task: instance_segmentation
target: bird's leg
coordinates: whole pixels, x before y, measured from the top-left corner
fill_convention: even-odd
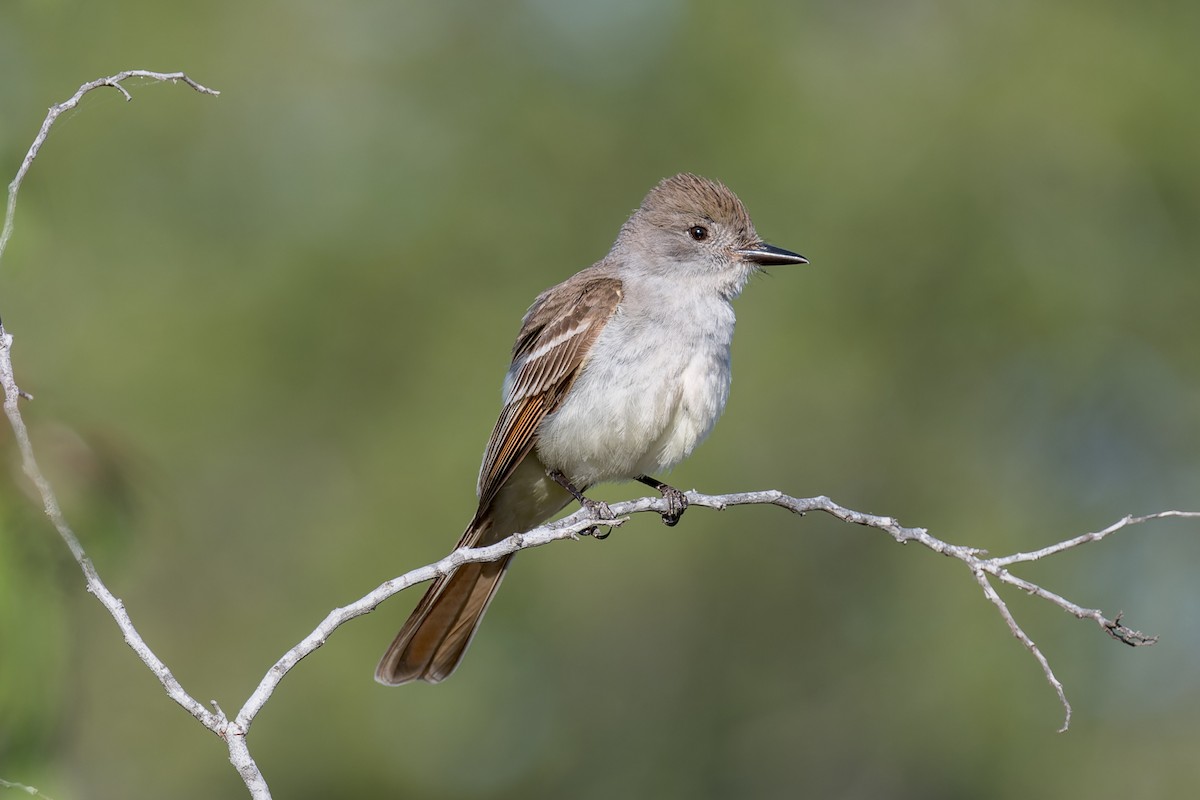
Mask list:
[[[662,514],[662,520],[665,525],[670,526],[676,525],[688,507],[688,500],[685,494],[680,490],[649,476],[637,476],[636,480],[659,491],[667,502],[668,506],[668,512]]]
[[[546,474],[567,491],[595,518],[599,520],[613,520],[615,516],[606,502],[593,500],[587,497],[578,489],[559,470],[548,470]],[[590,535],[597,539],[604,539],[612,532],[610,527],[604,534],[599,534],[599,526],[594,526],[581,532],[584,535]]]

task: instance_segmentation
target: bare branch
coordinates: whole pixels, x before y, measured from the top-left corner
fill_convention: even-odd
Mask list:
[[[996,606],[1011,632],[1030,652],[1038,662],[1047,680],[1055,691],[1064,709],[1064,721],[1058,732],[1064,732],[1068,730],[1072,713],[1072,709],[1061,683],[1054,673],[1048,661],[1037,645],[1020,626],[1004,601],[995,590],[984,570],[975,568],[973,574],[983,591],[986,598]]]
[[[1032,562],[1088,543],[1099,542],[1111,534],[1126,527],[1143,523],[1147,521],[1171,517],[1195,517],[1195,512],[1165,511],[1136,517],[1129,515],[1099,531],[1083,534],[1079,536],[1038,550],[1031,553],[1019,553],[989,561],[997,567],[1004,567],[1014,563]]]
[[[46,514],[79,565],[85,577],[86,587],[112,615],[126,642],[159,680],[170,697],[210,730],[220,734],[229,725],[223,714],[211,712],[186,692],[167,666],[152,651],[136,629],[122,602],[104,584],[77,537],[64,518],[52,487],[38,466],[28,432],[19,407],[20,399],[32,400],[32,396],[18,387],[11,358],[13,338],[0,322],[0,379],[5,395],[4,408],[20,451],[23,470],[36,487]],[[0,260],[13,232],[17,196],[22,183],[54,124],[61,114],[76,107],[87,93],[105,86],[115,88],[128,100],[133,99],[121,83],[132,78],[174,82],[182,81],[197,91],[214,96],[220,93],[198,83],[182,72],[164,73],[141,70],[129,70],[83,84],[72,97],[51,107],[8,190],[8,200],[3,229],[0,233]]]
[[[578,539],[582,531],[596,526],[596,520],[584,509],[570,516],[528,532],[516,534],[488,547],[459,549],[432,564],[418,568],[385,582],[358,600],[330,612],[314,631],[283,655],[270,669],[236,716],[234,723],[248,730],[255,717],[286,674],[304,658],[323,645],[334,631],[344,623],[371,612],[381,603],[411,586],[448,574],[464,563],[492,561],[511,553],[565,539]],[[629,519],[620,515],[631,513],[630,508],[651,500],[646,499],[610,505],[618,517],[603,523],[607,527],[618,527]]]
[[[51,106],[41,127],[8,189],[8,200],[3,228],[0,232],[0,260],[13,233],[17,194],[24,179],[49,134],[51,128],[61,114],[75,108],[86,94],[101,87],[111,87],[119,90],[128,102],[133,98],[121,83],[132,78],[142,78],[156,81],[183,82],[198,92],[218,97],[219,92],[198,83],[182,72],[164,73],[142,70],[127,70],[116,74],[82,84],[73,96],[62,102]]]
[[[52,800],[47,796],[34,787],[23,784],[0,779],[0,788],[8,788],[22,791],[27,794],[45,800]]]
[[[739,505],[776,505],[801,515],[811,511],[821,511],[843,521],[881,530],[903,545],[914,541],[937,553],[957,559],[969,568],[986,597],[997,609],[1013,634],[1032,653],[1063,706],[1065,717],[1060,732],[1068,729],[1072,710],[1062,686],[1037,644],[1025,633],[991,583],[989,575],[1054,604],[1080,619],[1093,619],[1114,638],[1132,645],[1152,644],[1156,639],[1120,625],[1121,614],[1110,620],[1097,610],[1085,609],[1040,586],[1012,575],[1001,565],[1014,562],[1012,556],[986,560],[981,549],[951,544],[930,535],[925,529],[903,527],[893,518],[869,514],[842,507],[827,497],[797,498],[771,490],[718,495],[687,492],[689,507],[704,507],[720,510]],[[281,657],[269,670],[233,722],[246,730],[289,670],[322,645],[341,624],[369,612],[390,597],[414,585],[448,573],[464,563],[495,560],[507,554],[574,537],[596,524],[596,519],[583,509],[561,520],[508,538],[488,547],[458,549],[434,564],[418,568],[385,582],[361,598],[330,613],[315,630]],[[647,497],[608,505],[617,518],[604,524],[620,527],[633,513],[664,513],[670,509],[662,497]],[[1167,511],[1140,517],[1125,517],[1119,527],[1167,517],[1200,518],[1200,512]],[[1056,545],[1046,550],[1065,551]]]
[[[23,469],[37,489],[45,512],[83,571],[88,591],[97,597],[114,618],[127,643],[161,682],[169,696],[210,729],[215,731],[227,721],[206,709],[185,691],[165,664],[151,651],[134,626],[122,603],[104,584],[63,515],[54,491],[38,466],[28,432],[19,408],[19,399],[32,397],[17,386],[11,358],[13,339],[0,322],[0,379],[5,393],[4,408],[14,433],[21,455]],[[198,91],[212,95],[220,94],[197,83],[182,72],[162,73],[140,70],[130,70],[83,84],[71,98],[52,106],[14,179],[9,185],[8,202],[3,232],[0,236],[0,259],[12,233],[17,194],[23,181],[54,123],[63,112],[75,108],[87,93],[103,86],[118,88],[127,99],[132,99],[121,83],[129,78],[144,78],[161,81],[182,81]]]
[[[185,691],[165,664],[152,652],[134,626],[120,599],[113,595],[103,582],[74,532],[66,522],[53,489],[38,466],[26,426],[19,410],[20,393],[15,382],[11,357],[12,337],[0,323],[0,382],[3,386],[5,395],[4,408],[19,448],[24,471],[36,487],[43,503],[44,511],[79,565],[85,577],[87,590],[94,595],[112,615],[128,644],[160,681],[169,696],[210,729],[215,730],[224,722],[207,710]]]

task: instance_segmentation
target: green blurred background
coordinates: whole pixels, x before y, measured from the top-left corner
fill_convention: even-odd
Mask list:
[[[179,86],[130,84],[134,102],[100,91],[60,121],[26,182],[0,280],[0,301],[39,454],[87,548],[152,645],[195,696],[234,713],[272,662],[334,607],[446,552],[472,513],[478,460],[499,406],[499,386],[520,316],[537,292],[603,255],[628,213],[659,178],[684,169],[722,179],[743,197],[764,237],[813,261],[754,281],[740,300],[734,388],[724,421],[671,482],[709,492],[770,488],[835,500],[998,553],[1041,546],[1139,512],[1200,506],[1200,4],[1184,2],[720,2],[716,0],[166,3],[7,0],[0,8],[0,174],[13,176],[47,109],[85,81],[130,68],[185,71],[223,94],[214,100]],[[1076,709],[1071,732],[1056,735],[1062,711],[1038,669],[958,564],[830,519],[749,508],[692,512],[676,530],[643,515],[604,542],[564,543],[522,554],[462,669],[447,684],[387,690],[370,680],[374,663],[419,594],[414,590],[344,628],[286,679],[251,731],[251,746],[277,797],[578,798],[836,798],[1183,797],[1196,790],[1200,741],[1200,525],[1160,521],[1021,573],[1163,638],[1136,652],[1041,602],[1006,592],[1014,611],[1053,662]],[[34,784],[56,799],[244,797],[221,744],[172,704],[128,650],[30,497],[6,429],[0,431],[10,477],[0,484],[0,778]],[[637,485],[604,487],[606,500],[642,495]]]

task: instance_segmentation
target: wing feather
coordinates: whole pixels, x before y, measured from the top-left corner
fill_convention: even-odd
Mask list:
[[[616,277],[594,276],[584,272],[542,294],[527,313],[513,351],[504,405],[490,439],[481,468],[478,487],[481,509],[487,507],[516,467],[534,447],[536,430],[544,418],[558,406],[586,361],[589,352],[605,325],[616,311],[622,299],[622,284]]]

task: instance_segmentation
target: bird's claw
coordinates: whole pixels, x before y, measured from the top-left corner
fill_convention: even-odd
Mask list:
[[[662,514],[661,519],[666,526],[673,527],[678,523],[689,504],[688,499],[682,491],[673,487],[664,485],[660,490],[668,505],[668,510]]]
[[[589,512],[594,519],[601,520],[614,520],[616,516],[606,502],[593,500],[585,497],[579,500],[581,504]],[[582,535],[589,535],[598,540],[606,539],[610,535],[612,527],[605,527],[604,532],[600,532],[601,526],[596,525],[581,531]]]

